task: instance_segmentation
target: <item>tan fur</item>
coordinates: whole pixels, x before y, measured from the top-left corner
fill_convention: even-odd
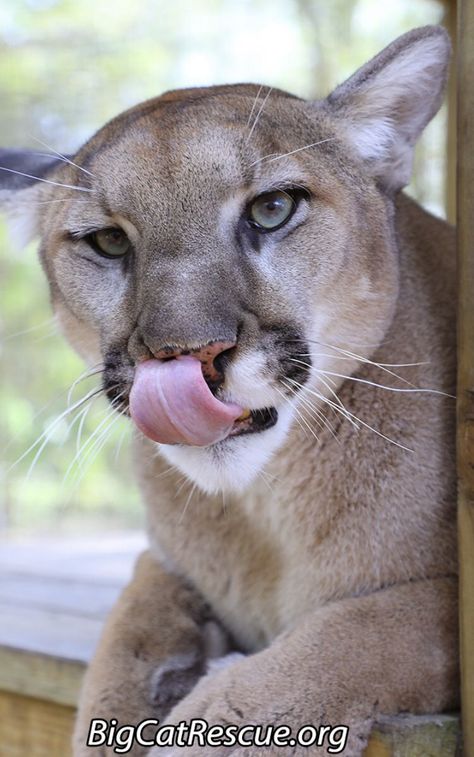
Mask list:
[[[170,93],[126,112],[102,129],[73,159],[96,178],[66,166],[56,169],[54,179],[95,189],[88,202],[46,206],[41,218],[42,258],[59,318],[70,341],[91,362],[118,354],[114,375],[130,386],[135,362],[158,351],[165,344],[195,346],[213,339],[233,339],[239,322],[237,347],[221,395],[257,409],[265,399],[281,408],[280,426],[240,441],[230,452],[170,449],[158,454],[155,444],[140,436],[134,454],[148,515],[150,547],[111,616],[84,685],[75,737],[75,756],[112,754],[111,749],[87,749],[84,744],[91,717],[105,717],[131,724],[156,715],[173,723],[199,716],[218,723],[342,724],[351,726],[346,755],[361,755],[377,713],[440,711],[457,706],[456,559],[454,449],[454,408],[452,399],[432,393],[394,392],[365,382],[405,389],[420,387],[452,393],[454,386],[454,231],[398,191],[407,180],[413,142],[440,104],[449,46],[441,29],[432,27],[406,34],[321,103],[307,103],[276,90],[269,94],[254,129],[246,123],[253,104],[255,116],[267,92],[249,84]],[[258,250],[237,246],[235,226],[245,204],[260,192],[289,183],[304,184],[313,198],[300,204],[291,233],[266,237]],[[303,335],[313,365],[305,389],[298,393],[297,413],[282,401],[271,327],[283,324]],[[119,219],[137,249],[134,278],[115,263],[105,268],[91,263],[67,238],[67,232],[108,226]],[[205,678],[206,659],[236,648],[250,655]],[[360,422],[360,430],[324,401],[338,402]],[[388,368],[407,377],[409,384],[393,377],[383,364],[424,363],[410,368]],[[322,384],[317,370],[354,377]],[[254,756],[262,750],[237,748],[231,754]],[[316,427],[314,408],[323,413],[323,428]],[[417,100],[430,89],[425,106]],[[147,751],[135,745],[133,756]],[[183,468],[191,480],[183,485]],[[46,197],[55,190],[39,188]]]

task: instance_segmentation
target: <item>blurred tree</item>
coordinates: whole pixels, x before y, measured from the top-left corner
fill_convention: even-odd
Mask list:
[[[302,26],[305,31],[309,54],[309,69],[313,83],[311,89],[308,93],[308,97],[324,97],[337,83],[334,77],[339,77],[339,67],[336,57],[343,47],[352,48],[352,30],[353,12],[359,0],[334,0],[330,3],[319,2],[315,3],[314,0],[297,0]],[[336,33],[338,44],[334,44]]]

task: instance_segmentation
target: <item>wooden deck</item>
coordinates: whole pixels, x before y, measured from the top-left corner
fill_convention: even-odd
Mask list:
[[[25,541],[15,544],[0,543],[0,756],[5,757],[69,757],[71,733],[78,694],[85,668],[97,642],[104,619],[130,575],[137,554],[144,548],[145,542],[142,535],[128,534],[111,538],[45,540]]]
[[[145,547],[142,535],[127,534],[114,537],[87,539],[38,540],[13,544],[0,543],[0,757],[70,757],[70,740],[78,693],[85,667],[97,642],[104,618],[130,575],[136,555]],[[458,757],[459,725],[457,716],[444,716],[385,719],[379,723],[366,753],[366,757]]]

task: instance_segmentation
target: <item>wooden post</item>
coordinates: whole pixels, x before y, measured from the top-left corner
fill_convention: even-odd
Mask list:
[[[444,0],[444,13],[443,22],[450,36],[453,47],[453,60],[450,71],[447,94],[447,106],[448,110],[447,117],[445,185],[445,207],[447,219],[452,224],[456,224],[456,155],[457,133],[457,87],[456,66],[455,62],[457,58],[457,5],[456,0]]]
[[[462,680],[462,715],[464,746],[464,757],[474,757],[474,0],[459,0],[458,23],[458,143],[457,151],[458,183],[457,213],[458,221],[459,304],[458,311],[458,430],[457,434],[459,491],[458,508],[460,567],[461,674]]]

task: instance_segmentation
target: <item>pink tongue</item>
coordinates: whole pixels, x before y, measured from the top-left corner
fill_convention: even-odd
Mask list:
[[[140,363],[137,367],[130,395],[130,413],[134,422],[146,436],[157,442],[165,444],[175,444],[179,443],[198,446],[206,446],[225,438],[230,431],[234,422],[243,413],[243,408],[235,404],[221,402],[214,397],[204,379],[200,361],[190,356],[183,356],[164,362],[153,359]]]

